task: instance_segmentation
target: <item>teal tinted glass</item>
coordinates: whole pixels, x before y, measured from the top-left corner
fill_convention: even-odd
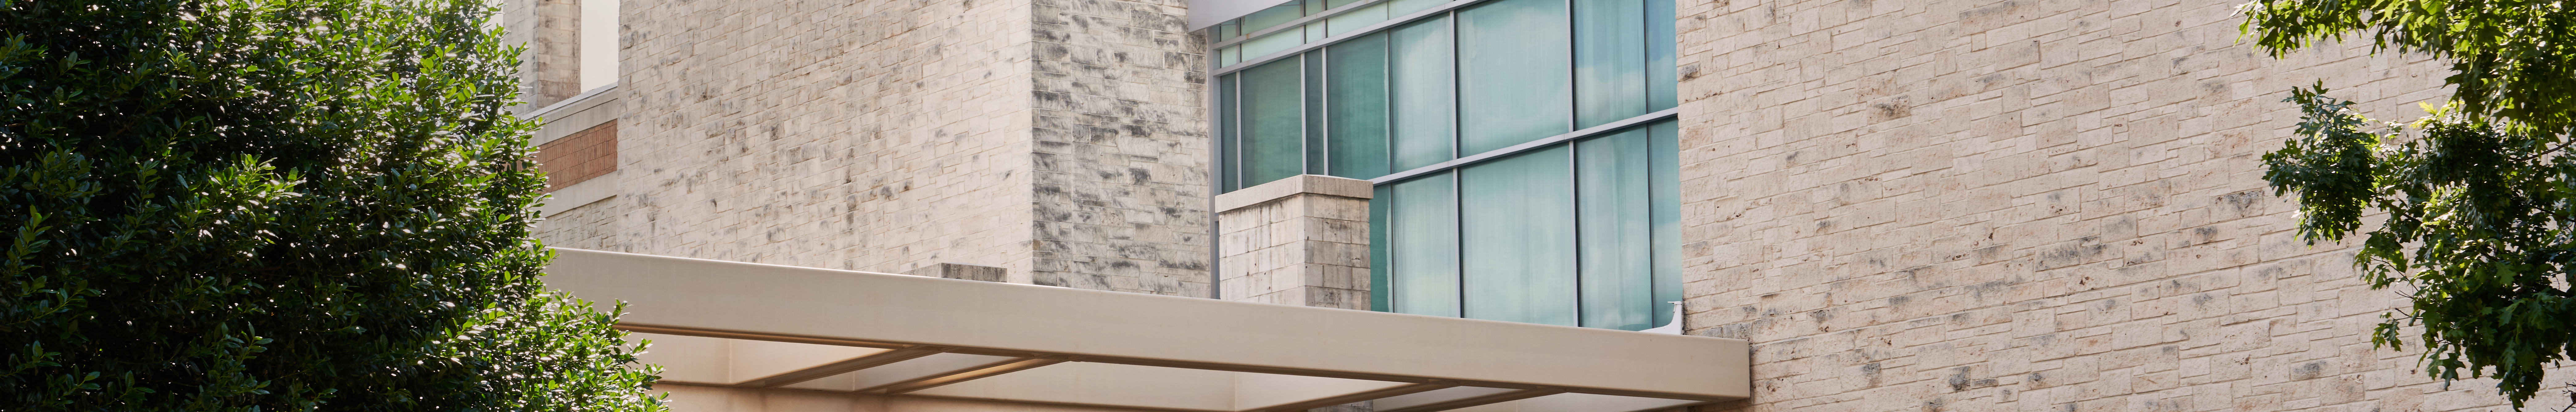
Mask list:
[[[1454,74],[1450,28],[1446,19],[1434,18],[1393,29],[1389,34],[1389,91],[1392,103],[1394,170],[1403,170],[1434,164],[1454,158],[1451,109],[1453,100]]]
[[[1305,0],[1293,0],[1246,15],[1239,20],[1242,24],[1241,29],[1244,33],[1255,32],[1297,19],[1305,15]]]
[[[1389,174],[1389,117],[1387,89],[1387,33],[1370,35],[1336,44],[1328,48],[1327,84],[1329,131],[1327,147],[1329,163],[1325,169],[1330,175],[1359,179],[1369,179]]]
[[[1674,0],[1645,0],[1645,28],[1647,33],[1644,41],[1647,47],[1647,83],[1649,111],[1673,108],[1677,105],[1677,86],[1675,52],[1676,42],[1675,32],[1676,12]]]
[[[1582,327],[1640,330],[1653,327],[1653,244],[1650,172],[1652,166],[1648,130],[1639,128],[1575,143],[1578,252]]]
[[[1215,149],[1218,154],[1218,187],[1220,192],[1229,191],[1239,188],[1239,166],[1241,165],[1238,140],[1241,135],[1237,120],[1237,83],[1238,75],[1229,74],[1217,78],[1215,96],[1217,109],[1213,120],[1215,132],[1219,137]]]
[[[1391,7],[1389,15],[1398,17],[1430,8],[1448,2],[1445,0],[1390,0],[1386,3]]]
[[[1446,172],[1390,185],[1388,243],[1393,246],[1389,253],[1391,306],[1394,312],[1440,316],[1459,316],[1460,251],[1457,201],[1454,197],[1456,185],[1450,174]]]
[[[1242,71],[1239,99],[1242,137],[1238,139],[1242,180],[1238,187],[1249,187],[1303,173],[1303,103],[1300,77],[1301,59],[1291,58],[1268,63]]]
[[[1391,275],[1392,269],[1390,251],[1392,244],[1389,234],[1391,227],[1391,202],[1394,198],[1393,185],[1378,185],[1373,188],[1373,195],[1370,205],[1370,264],[1371,274],[1370,281],[1371,299],[1370,310],[1385,312],[1393,311],[1392,294],[1387,293],[1393,286]]]
[[[1576,95],[1576,128],[1589,127],[1648,113],[1646,68],[1648,64],[1645,23],[1645,0],[1571,0],[1574,7],[1574,75]]]
[[[1461,153],[1479,153],[1568,132],[1572,121],[1567,6],[1563,0],[1497,0],[1458,11],[1458,71],[1459,79]]]
[[[1327,24],[1330,32],[1335,35],[1340,35],[1382,22],[1389,18],[1388,12],[1389,4],[1383,2],[1327,18]]]
[[[1562,146],[1529,152],[1459,169],[1460,202],[1463,310],[1464,317],[1544,324],[1577,326],[1574,200],[1570,148]]]
[[[1677,122],[1668,120],[1649,126],[1649,147],[1651,159],[1649,204],[1653,234],[1654,273],[1653,278],[1654,294],[1653,325],[1659,327],[1678,320],[1673,319],[1675,302],[1682,300],[1682,272],[1679,222],[1678,157],[1679,147]]]

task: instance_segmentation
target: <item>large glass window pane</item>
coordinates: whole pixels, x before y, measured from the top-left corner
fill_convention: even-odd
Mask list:
[[[1641,128],[1575,143],[1577,214],[1582,326],[1631,330],[1647,329],[1653,326],[1653,263],[1650,182],[1649,132]]]
[[[1302,44],[1304,40],[1304,35],[1300,28],[1292,27],[1291,28],[1258,37],[1240,44],[1241,54],[1238,58],[1244,60],[1249,60],[1289,49]]]
[[[1459,32],[1460,120],[1461,152],[1470,155],[1571,131],[1569,42],[1566,3],[1560,0],[1497,0],[1457,12]]]
[[[1388,3],[1380,3],[1327,18],[1327,26],[1334,35],[1341,35],[1374,24],[1382,22],[1388,19]]]
[[[1576,128],[1590,127],[1647,113],[1647,79],[1645,73],[1647,58],[1644,0],[1574,0],[1574,67],[1577,117]]]
[[[1390,17],[1399,17],[1447,3],[1447,0],[1389,0],[1387,4],[1391,4]]]
[[[1392,305],[1394,312],[1440,316],[1460,317],[1459,226],[1455,181],[1448,172],[1391,185],[1388,224],[1390,228],[1388,236]]]
[[[1649,127],[1652,170],[1650,174],[1651,190],[1649,203],[1652,215],[1654,262],[1654,325],[1659,327],[1675,321],[1672,316],[1675,302],[1682,300],[1681,279],[1682,264],[1680,252],[1678,170],[1678,133],[1677,122],[1668,120]]]
[[[1454,78],[1451,32],[1446,18],[1433,18],[1392,29],[1389,34],[1390,65],[1389,70],[1390,92],[1394,110],[1392,120],[1395,170],[1404,170],[1438,163],[1455,157],[1452,114]]]
[[[1239,187],[1249,187],[1303,173],[1303,149],[1302,88],[1300,80],[1301,59],[1292,57],[1250,68],[1240,72],[1240,128],[1242,135],[1239,152],[1242,180]]]
[[[1216,86],[1217,109],[1214,118],[1215,131],[1219,137],[1215,149],[1218,153],[1218,184],[1220,192],[1228,192],[1240,188],[1239,168],[1242,163],[1239,155],[1241,133],[1236,115],[1238,106],[1237,80],[1239,76],[1234,74],[1219,76]]]
[[[1553,148],[1529,152],[1461,169],[1459,173],[1463,280],[1463,313],[1465,317],[1541,324],[1576,325],[1576,283],[1573,184],[1569,147],[1560,145]]]
[[[1677,88],[1675,50],[1677,39],[1675,35],[1675,4],[1673,0],[1645,0],[1645,13],[1644,21],[1647,34],[1645,40],[1649,62],[1647,68],[1648,101],[1650,111],[1672,108],[1677,105],[1676,92]]]
[[[1370,35],[1329,46],[1327,76],[1329,103],[1329,166],[1327,170],[1331,175],[1359,179],[1369,179],[1389,174],[1387,80],[1387,34]]]
[[[1304,16],[1304,0],[1293,0],[1281,4],[1248,14],[1241,18],[1243,32],[1250,33],[1269,28]]]

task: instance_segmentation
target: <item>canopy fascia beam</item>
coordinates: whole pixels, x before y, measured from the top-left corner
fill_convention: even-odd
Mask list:
[[[1743,399],[1751,394],[1748,348],[1744,340],[1254,303],[557,248],[546,283],[599,306],[628,303],[618,328],[639,333],[883,349],[881,353],[817,356],[809,363],[781,364],[775,357],[759,358],[753,375],[718,381],[732,387],[810,389],[1075,404],[1113,403],[1168,410],[1255,411],[1295,410],[1375,399],[1389,411],[1463,407],[1562,394],[1609,398],[1551,397],[1531,401],[1580,400],[1585,404],[1613,401],[1652,406],[1670,400],[1689,403]],[[995,376],[1064,375],[1063,367],[1013,374],[1061,363],[1070,366],[1121,365],[1143,382],[1189,375],[1140,371],[1161,368],[1248,373],[1226,378],[1169,381],[1207,393],[1138,404],[1079,393],[1034,395],[1030,379],[982,379]],[[991,359],[957,362],[958,357]]]

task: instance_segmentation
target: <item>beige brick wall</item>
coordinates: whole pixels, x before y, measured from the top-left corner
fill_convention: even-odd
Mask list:
[[[2394,292],[2369,290],[2354,278],[2349,251],[2337,245],[2304,246],[2294,239],[2292,207],[2264,186],[2259,154],[2278,148],[2298,114],[2280,99],[2288,88],[2319,80],[2379,118],[2400,119],[2420,114],[2411,103],[2444,97],[2437,64],[2340,46],[2274,61],[2237,42],[2235,2],[2024,0],[1929,1],[1719,0],[1681,2],[1680,24],[1686,289],[1691,334],[1749,338],[1755,345],[1756,400],[1702,409],[1760,411],[2430,411],[2502,409],[2489,381],[2462,381],[2449,390],[2417,373],[2412,353],[2372,349],[2366,335],[2382,313],[2403,303]]]
[[[1246,199],[1270,198],[1219,212],[1218,216],[1223,232],[1217,238],[1220,250],[1219,299],[1303,306],[1369,310],[1371,305],[1370,230],[1370,200],[1364,196],[1371,195],[1367,181],[1304,174],[1219,196],[1220,208],[1231,207],[1228,197],[1242,196]],[[1338,191],[1276,190],[1277,186],[1299,185],[1298,180],[1321,180],[1342,179],[1351,190]]]
[[[950,2],[789,0],[762,2],[630,2],[621,8],[621,84],[626,111],[619,121],[620,195],[562,213],[541,224],[539,236],[554,246],[896,273],[942,262],[1007,267],[1014,282],[1206,297],[1205,136],[1199,83],[1186,79],[1199,61],[1197,40],[1180,33],[1179,2],[960,1]]]
[[[530,110],[547,106],[579,94],[579,51],[578,42],[580,5],[577,0],[515,0],[532,9],[532,23],[526,28],[530,33],[526,40],[527,54],[523,55],[522,70],[533,74],[524,82],[522,99],[530,103]]]

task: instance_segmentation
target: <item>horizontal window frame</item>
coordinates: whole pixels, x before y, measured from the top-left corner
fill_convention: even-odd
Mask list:
[[[1559,144],[1594,136],[1602,135],[1624,129],[1677,117],[1679,106],[1657,111],[1549,137],[1535,140],[1403,171],[1370,179],[1371,185],[1383,185],[1450,170],[1498,158],[1546,148]]]
[[[1260,37],[1293,28],[1298,28],[1315,21],[1322,20],[1357,10],[1371,5],[1389,2],[1394,0],[1364,0],[1358,2],[1306,16],[1263,29],[1238,36],[1233,39],[1217,42],[1207,48],[1212,52],[1216,50],[1241,44]],[[1324,0],[1308,0],[1312,1],[1326,1]]]
[[[1230,64],[1209,71],[1210,77],[1223,75],[1327,46],[1435,16],[1445,15],[1457,9],[1492,0],[1456,0],[1402,16],[1396,16],[1384,21],[1346,32],[1353,35],[1329,37],[1320,41],[1309,42],[1295,47]],[[1302,18],[1281,25],[1276,28],[1300,27],[1307,19]],[[1208,50],[1208,55],[1213,56],[1224,47],[1229,47],[1240,42],[1221,44]],[[1349,8],[1389,0],[1374,0],[1343,6]],[[1329,11],[1308,17],[1322,16],[1327,17],[1349,11]],[[1241,40],[1249,40],[1257,37],[1247,35]]]

